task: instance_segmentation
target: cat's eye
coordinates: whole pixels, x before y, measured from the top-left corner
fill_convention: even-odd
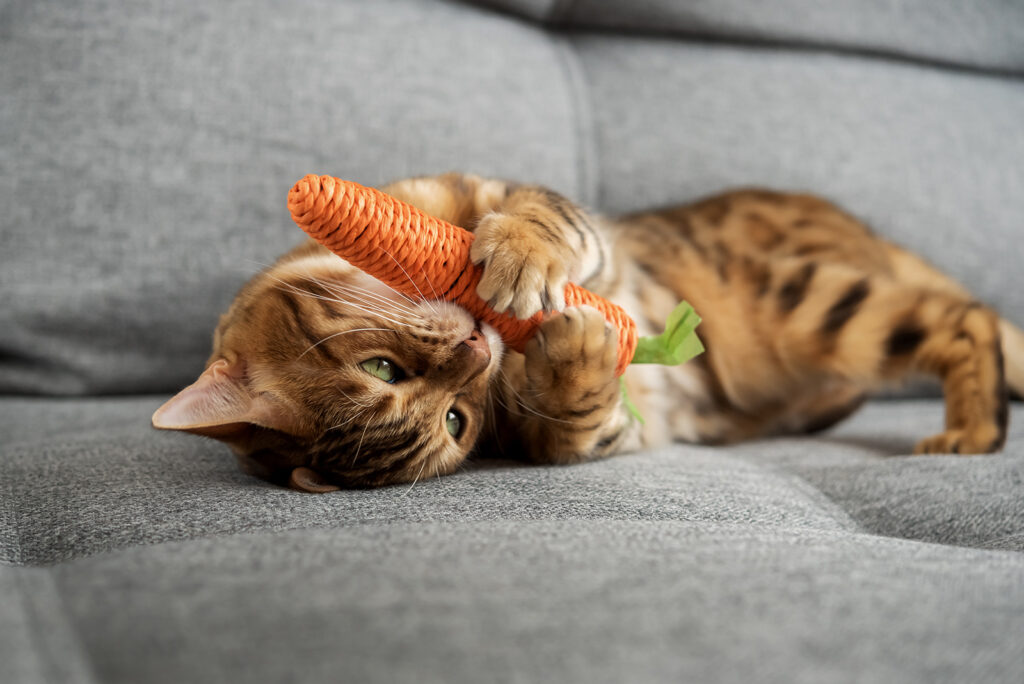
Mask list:
[[[378,357],[361,362],[360,367],[367,372],[388,383],[392,384],[399,380],[402,374],[399,368],[393,363],[383,358]]]
[[[448,433],[453,437],[458,438],[462,430],[462,420],[460,414],[456,411],[451,409],[446,413],[445,424]]]

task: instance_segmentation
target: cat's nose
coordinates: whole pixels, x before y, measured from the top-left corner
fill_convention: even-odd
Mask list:
[[[483,332],[479,328],[475,328],[471,334],[462,344],[468,346],[474,356],[483,361],[485,366],[490,361],[491,353],[489,345]]]
[[[465,339],[454,346],[448,359],[439,365],[437,369],[441,376],[450,380],[457,385],[461,386],[469,382],[486,370],[491,360],[491,351],[485,335],[477,328]]]

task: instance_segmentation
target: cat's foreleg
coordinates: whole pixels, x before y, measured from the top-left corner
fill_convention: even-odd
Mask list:
[[[453,174],[402,181],[387,187],[386,191],[428,212],[472,230],[475,235],[470,257],[485,270],[476,292],[498,311],[507,311],[526,319],[539,311],[558,312],[545,321],[522,355],[510,352],[503,363],[502,378],[495,390],[530,460],[548,463],[573,463],[611,455],[632,435],[633,420],[621,405],[619,381],[615,375],[618,335],[600,312],[589,307],[565,308],[564,288],[571,281],[586,286],[591,279],[614,276],[615,271],[600,221],[558,194],[543,188]]]
[[[586,306],[568,308],[560,314],[553,315],[542,324],[538,333],[527,345],[523,358],[521,388],[514,399],[520,434],[524,440],[528,457],[537,462],[561,464],[582,462],[611,455],[627,437],[633,420],[621,405],[620,388],[615,372],[618,334],[598,310]]]
[[[564,308],[564,288],[569,281],[585,286],[592,277],[609,275],[614,269],[600,220],[557,193],[539,186],[523,185],[466,174],[451,174],[402,180],[383,187],[384,191],[433,215],[472,231],[475,235],[470,257],[485,270],[476,292],[499,312],[510,311],[519,318],[528,318],[539,311],[559,311]]]
[[[484,273],[476,292],[499,312],[510,311],[519,318],[527,318],[539,311],[559,311],[565,307],[564,290],[568,282],[583,284],[609,267],[608,247],[596,219],[556,193],[536,186],[521,186],[510,189],[508,196],[491,211],[482,216],[476,226],[471,256],[475,263],[484,267]]]

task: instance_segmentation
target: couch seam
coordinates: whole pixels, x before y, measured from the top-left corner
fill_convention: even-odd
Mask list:
[[[951,71],[1018,79],[1024,77],[1024,69],[1013,66],[1000,66],[979,62],[946,60],[941,57],[893,47],[816,41],[812,38],[775,38],[752,32],[735,31],[709,32],[706,28],[674,29],[664,29],[622,26],[613,28],[599,24],[571,23],[570,17],[577,4],[577,0],[553,0],[546,12],[530,19],[525,13],[519,15],[541,27],[552,27],[568,31],[618,35],[711,44],[721,44],[743,47],[791,49],[874,59]]]
[[[829,508],[837,523],[848,526],[847,531],[874,536],[880,536],[867,529],[836,501],[830,497],[808,480],[798,473],[772,466],[769,470],[780,476],[791,480],[796,487],[808,498],[824,508]]]
[[[45,673],[47,682],[73,681],[85,684],[98,681],[91,662],[86,656],[78,631],[72,627],[71,622],[64,607],[64,600],[56,586],[52,567],[24,567],[14,568],[14,582],[17,587],[21,606],[27,622],[27,629],[32,635],[32,648],[41,672]],[[40,617],[36,598],[38,587],[26,587],[25,578],[28,572],[38,573],[57,606],[57,614],[52,622],[60,624],[58,628],[70,642],[75,653],[69,653],[64,649],[55,649],[50,646],[54,632],[53,624],[47,626]],[[67,669],[55,668],[52,658],[56,656],[55,650],[60,650],[60,658]]]
[[[576,0],[554,0],[548,10],[546,14],[541,20],[543,23],[554,24],[560,24],[565,21],[576,3]]]
[[[585,524],[658,525],[672,525],[698,528],[707,525],[714,525],[729,532],[736,531],[755,533],[759,531],[780,532],[785,534],[842,537],[853,536],[881,540],[899,544],[909,544],[992,554],[1003,556],[1016,565],[1024,554],[1014,549],[994,549],[880,534],[857,526],[851,529],[826,529],[805,525],[773,525],[759,527],[743,521],[727,522],[708,520],[692,520],[672,518],[657,519],[579,518],[526,519],[496,518],[489,520],[469,520],[449,521],[427,520],[384,520],[362,521],[355,525],[340,526],[330,525],[287,526],[275,529],[255,528],[150,542],[134,543],[87,553],[44,564],[25,566],[19,569],[48,571],[98,559],[108,558],[161,547],[208,543],[250,537],[270,537],[300,532],[346,533],[368,528],[391,529],[396,523],[411,526],[432,526],[443,528],[505,524],[511,527],[539,524],[563,524],[572,522]]]
[[[3,506],[1,510],[3,515],[2,523],[9,531],[10,551],[13,557],[9,558],[0,558],[0,564],[15,566],[22,565],[24,558],[21,532],[17,511],[14,505],[13,483],[9,482],[3,489]]]
[[[595,135],[595,123],[591,114],[589,89],[581,62],[572,38],[568,33],[549,31],[567,86],[567,94],[574,128],[573,135],[576,147],[577,199],[590,206],[599,208],[602,197],[598,169],[598,156]]]
[[[340,526],[333,524],[291,525],[278,528],[249,528],[216,532],[194,536],[135,542],[22,566],[10,566],[11,569],[52,571],[62,567],[132,552],[168,546],[210,542],[221,540],[282,535],[298,532],[351,532],[358,529],[375,528],[386,529],[395,525],[440,526],[466,525],[471,526],[507,524],[513,526],[528,524],[551,523],[565,524],[572,523],[658,525],[662,524],[700,526],[711,524],[730,530],[777,531],[796,534],[851,535],[882,540],[1021,557],[1024,553],[1016,549],[959,544],[879,533],[867,528],[850,517],[850,527],[829,528],[803,523],[756,525],[743,521],[724,522],[711,520],[667,517],[646,519],[565,517],[519,519],[503,517],[490,519],[442,521],[432,520],[365,520]],[[818,504],[823,497],[825,506],[837,508],[842,515],[846,511],[820,492],[818,496],[808,497]],[[800,488],[800,494],[818,491],[799,476],[794,476],[798,482],[789,482]],[[771,471],[777,475],[789,475],[784,471]],[[841,519],[831,521],[842,524]]]

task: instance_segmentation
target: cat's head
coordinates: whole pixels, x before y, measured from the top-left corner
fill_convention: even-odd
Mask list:
[[[199,378],[153,414],[156,428],[181,430],[221,440],[232,447],[244,469],[266,479],[310,491],[400,483],[452,472],[466,459],[483,427],[488,403],[488,385],[496,373],[504,347],[496,333],[459,307],[447,302],[410,300],[330,255],[315,253],[284,261],[253,279],[238,296],[216,329],[213,353]]]

